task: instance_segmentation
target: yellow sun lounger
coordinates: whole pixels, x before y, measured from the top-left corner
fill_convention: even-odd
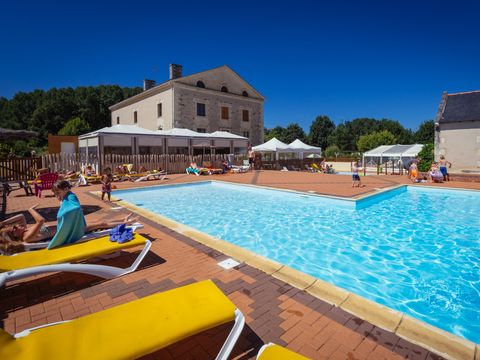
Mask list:
[[[259,360],[307,360],[309,359],[283,347],[272,343],[268,343],[260,349],[256,359]]]
[[[70,321],[46,325],[23,331],[13,336],[0,328],[0,359],[35,360],[52,359],[87,360],[134,359],[152,353],[191,336],[220,325],[235,321],[232,329],[216,359],[227,360],[243,328],[245,321],[243,315],[212,281],[208,280],[149,296]]]
[[[5,255],[0,255],[0,286],[4,285],[7,281],[15,280],[31,276],[45,273],[63,271],[85,273],[109,279],[127,274],[136,270],[139,265],[148,252],[151,246],[151,242],[147,239],[140,235],[135,233],[134,237],[131,241],[121,244],[109,241],[109,236],[105,236],[85,242],[81,242],[50,249],[46,249],[24,252],[9,256]],[[143,245],[145,247],[131,266],[125,269],[110,266],[91,264],[73,264],[70,262],[76,262],[102,255],[110,254],[123,249],[127,249]]]

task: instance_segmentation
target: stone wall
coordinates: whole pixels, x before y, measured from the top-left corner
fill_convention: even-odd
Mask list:
[[[206,130],[206,132],[213,132],[219,130],[227,131],[242,136],[244,132],[248,131],[250,141],[254,146],[263,142],[263,128],[264,124],[263,111],[263,101],[225,93],[201,89],[191,86],[175,84],[175,127],[187,128],[196,131],[200,128]],[[206,116],[197,116],[197,103],[201,103],[205,104],[206,112]],[[229,107],[229,120],[221,119],[221,107]],[[243,121],[242,110],[249,110],[249,121]]]

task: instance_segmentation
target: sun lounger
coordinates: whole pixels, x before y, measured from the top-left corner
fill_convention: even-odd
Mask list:
[[[151,244],[149,240],[138,234],[134,234],[134,238],[130,241],[122,244],[110,241],[108,235],[92,241],[82,242],[58,247],[50,250],[46,249],[19,253],[14,255],[0,255],[0,287],[8,281],[20,279],[34,275],[59,271],[85,273],[109,279],[127,274],[135,271],[140,263],[149,251]],[[145,246],[131,267],[124,269],[110,266],[89,264],[83,264],[69,263],[93,258],[98,256],[110,254],[120,250],[132,248],[139,246]]]
[[[211,280],[207,280],[149,296],[76,319],[37,327],[12,335],[0,329],[0,359],[35,360],[59,359],[80,360],[98,360],[135,359],[157,351],[191,336],[233,321],[234,325],[216,359],[227,360],[244,326],[245,320],[243,315]]]
[[[307,171],[315,173],[313,172],[316,172],[316,170],[311,167],[309,167],[309,166],[305,164],[305,169],[306,167]]]
[[[135,181],[136,182],[146,181],[153,180],[162,180],[166,179],[167,174],[165,171],[161,171],[161,172],[152,173],[148,173],[148,174],[137,178]]]
[[[88,241],[93,240],[109,235],[110,229],[106,229],[104,230],[96,231],[88,233],[85,235],[78,241],[76,243]],[[47,248],[50,242],[51,241],[43,241],[41,242],[24,243],[25,251],[29,251]],[[128,228],[132,228],[134,233],[137,229],[143,228],[143,224],[139,223],[135,223],[130,226],[125,227]]]
[[[257,356],[257,360],[307,360],[309,359],[294,352],[283,347],[272,343],[268,343],[261,347]]]

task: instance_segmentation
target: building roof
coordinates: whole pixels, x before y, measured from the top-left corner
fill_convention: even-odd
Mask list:
[[[183,137],[209,137],[209,133],[202,133],[196,132],[192,130],[183,128],[171,128],[173,129],[165,130],[157,130],[155,133],[158,135],[174,136]]]
[[[94,137],[100,134],[123,135],[149,135],[158,136],[175,137],[198,138],[212,138],[229,139],[244,140],[248,141],[248,138],[227,132],[221,131],[217,131],[213,133],[200,133],[189,129],[179,128],[174,128],[167,130],[157,130],[155,131],[143,128],[136,125],[120,125],[122,124],[104,128],[85,134],[79,136],[79,139]]]
[[[33,131],[21,130],[16,130],[10,129],[0,128],[0,140],[11,140],[28,139],[39,136],[38,135],[38,133]]]
[[[242,81],[250,88],[251,88],[260,99],[264,99],[263,95],[259,93],[256,89],[245,80],[237,73],[227,65],[223,65],[218,67],[206,70],[189,75],[187,75],[177,78],[168,80],[140,93],[110,106],[109,109],[111,111],[119,109],[123,107],[144,99],[161,92],[171,87],[174,82],[181,83],[183,79],[190,77],[197,76],[204,73],[218,69],[223,68],[232,73]],[[242,96],[240,94],[227,93],[233,95]],[[210,88],[205,90],[211,90]]]
[[[214,132],[209,134],[209,137],[221,138],[234,139],[248,139],[245,137],[243,137],[239,135],[234,134],[224,131],[216,131]]]
[[[461,93],[447,94],[445,107],[440,119],[440,123],[448,123],[470,121],[480,121],[480,89],[479,91],[465,92]]]
[[[79,139],[96,136],[99,134],[122,134],[133,135],[131,134],[138,135],[157,135],[156,131],[154,131],[140,127],[136,125],[124,125],[120,124],[118,125],[114,125],[110,127],[105,127],[95,131],[81,135],[80,134]]]

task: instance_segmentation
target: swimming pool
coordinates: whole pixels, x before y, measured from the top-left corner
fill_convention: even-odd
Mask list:
[[[235,244],[407,314],[472,341],[480,343],[480,210],[480,192],[412,187],[404,187],[356,202],[297,193],[216,182],[201,183],[116,191],[115,196],[136,205]]]

